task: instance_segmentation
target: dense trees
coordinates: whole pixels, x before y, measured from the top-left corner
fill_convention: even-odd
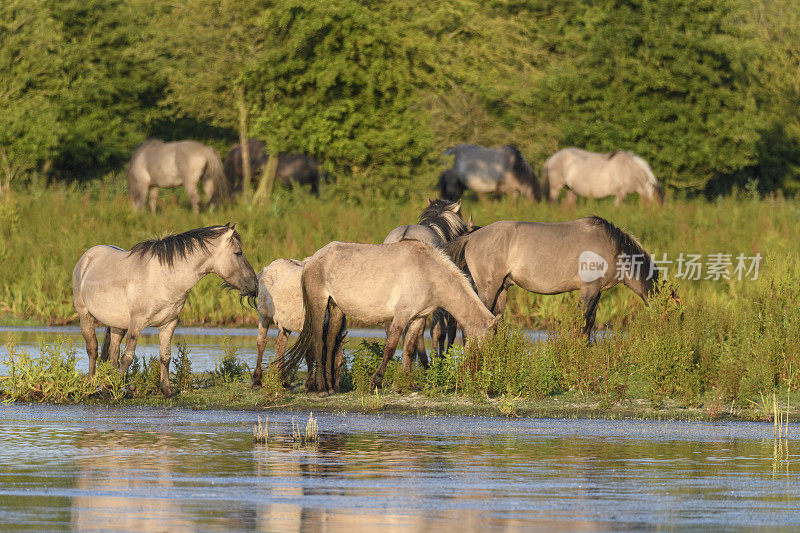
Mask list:
[[[722,188],[756,178],[764,188],[795,189],[800,182],[800,119],[795,117],[800,93],[800,6],[790,0],[566,0],[492,1],[452,0],[447,3],[345,0],[333,3],[220,0],[150,1],[7,0],[0,5],[0,175],[28,175],[32,169],[59,179],[86,179],[121,167],[135,145],[151,134],[173,139],[192,137],[224,146],[249,135],[264,139],[271,151],[303,151],[320,157],[343,189],[385,189],[400,195],[432,186],[442,149],[459,142],[518,145],[536,167],[557,148],[573,144],[594,150],[629,149],[647,157],[659,177],[675,188]]]

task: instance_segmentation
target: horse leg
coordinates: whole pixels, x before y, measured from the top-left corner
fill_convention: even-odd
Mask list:
[[[109,359],[110,346],[111,336],[111,327],[106,327],[103,344],[100,353],[100,361],[108,361]]]
[[[313,372],[315,389],[319,395],[327,395],[326,390],[324,351],[325,344],[324,329],[325,316],[328,305],[328,298],[324,298],[322,305],[311,305],[307,312],[306,320],[311,320],[312,334],[312,342],[314,358]],[[320,298],[308,299],[314,303],[319,302]],[[312,390],[307,387],[307,393]],[[310,367],[309,373],[313,371]],[[307,379],[306,384],[310,382]]]
[[[577,202],[577,198],[576,194],[571,190],[572,189],[566,188],[565,202],[568,206],[572,207],[576,206]]]
[[[340,380],[341,368],[344,363],[343,347],[346,342],[348,334],[346,331],[344,335],[341,339],[338,339],[338,344],[336,348],[334,362],[334,392],[339,394],[340,388]],[[342,326],[346,328],[346,323],[343,319]]]
[[[195,215],[199,214],[200,196],[197,190],[196,185],[188,185],[188,183],[185,187],[188,196],[192,207],[192,211]]]
[[[79,311],[79,315],[81,331],[86,343],[87,355],[89,359],[89,377],[93,376],[95,372],[98,352],[98,344],[95,332],[96,319],[85,310],[84,312]]]
[[[336,357],[337,341],[344,319],[344,314],[339,307],[332,303],[329,306],[329,314],[328,327],[325,344],[327,357],[326,362],[325,376],[327,383],[327,392],[332,393],[338,389],[338,384],[334,380],[334,376],[338,375],[339,367],[337,367]]]
[[[169,366],[171,358],[171,340],[175,329],[178,323],[178,318],[159,328],[160,360],[160,390],[165,397],[170,397],[171,393],[169,379]]]
[[[624,202],[627,195],[626,193],[618,193],[615,197],[614,205],[615,207],[619,207]]]
[[[214,183],[212,179],[208,177],[203,183],[203,188],[206,198],[207,205],[211,205],[211,199],[214,195],[215,189]]]
[[[384,350],[383,358],[378,368],[373,375],[370,384],[370,389],[372,390],[381,386],[386,367],[393,356],[405,325],[408,321],[398,320],[397,315],[392,322],[387,337],[387,341]]]
[[[150,211],[154,214],[156,213],[159,188],[154,186],[149,189],[149,205]]]
[[[127,336],[125,350],[120,362],[120,372],[126,373],[134,358],[136,345],[138,341],[138,338],[144,328],[144,324],[131,321],[131,322],[127,331]]]
[[[596,309],[602,290],[602,285],[596,284],[582,284],[580,290],[580,300],[585,322],[582,332],[588,339],[595,322]]]
[[[272,321],[271,317],[263,316],[259,313],[257,340],[257,362],[252,377],[252,388],[260,388],[262,384],[262,374],[263,376],[262,363],[263,353],[265,349],[267,340],[269,326]],[[277,358],[277,341],[276,339],[276,360]],[[279,329],[278,335],[281,336],[281,330]]]
[[[403,372],[410,372],[413,360],[412,354],[416,352],[419,356],[419,362],[424,368],[428,368],[427,354],[425,353],[424,340],[423,335],[426,317],[422,316],[411,321],[406,332],[403,351]],[[422,340],[422,345],[420,348],[420,340]]]
[[[118,369],[119,365],[120,345],[122,340],[126,333],[126,330],[118,328],[111,328],[107,336],[110,337],[109,350],[109,355],[114,369]]]

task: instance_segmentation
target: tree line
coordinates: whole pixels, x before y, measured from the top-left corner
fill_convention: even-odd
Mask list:
[[[761,189],[794,192],[800,182],[800,4],[789,0],[451,0],[447,2],[348,0],[320,3],[297,0],[5,0],[0,6],[0,187],[33,181],[86,181],[123,169],[134,147],[149,137],[202,140],[225,152],[231,144],[250,137],[262,139],[272,153],[295,151],[319,157],[341,190],[374,190],[400,196],[433,186],[443,150],[455,144],[516,145],[536,169],[558,148],[573,145],[596,151],[627,149],[648,159],[660,181],[673,188],[718,192],[756,180]]]

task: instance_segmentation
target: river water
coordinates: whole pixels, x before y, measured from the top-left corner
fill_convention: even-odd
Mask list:
[[[251,429],[259,413],[146,408],[113,408],[78,406],[8,405],[0,407],[0,528],[159,531],[232,530],[295,531],[498,531],[502,530],[583,531],[674,528],[704,531],[741,529],[794,530],[800,526],[800,482],[793,442],[775,444],[769,424],[567,420],[509,420],[500,418],[317,414],[320,443],[306,447],[288,441],[293,420],[304,426],[308,413],[269,412],[269,443],[254,444]]]

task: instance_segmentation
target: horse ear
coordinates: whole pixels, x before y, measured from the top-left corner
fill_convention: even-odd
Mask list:
[[[235,231],[236,223],[234,222],[231,226],[229,222],[227,225],[229,228],[230,226],[230,229]]]
[[[474,224],[473,219],[471,213],[470,215],[467,222],[467,230],[471,232],[474,228]]]
[[[459,199],[451,206],[451,210],[456,213],[459,213],[461,209],[461,200]]]
[[[433,201],[433,200],[429,198],[428,201],[429,206],[432,205]]]

